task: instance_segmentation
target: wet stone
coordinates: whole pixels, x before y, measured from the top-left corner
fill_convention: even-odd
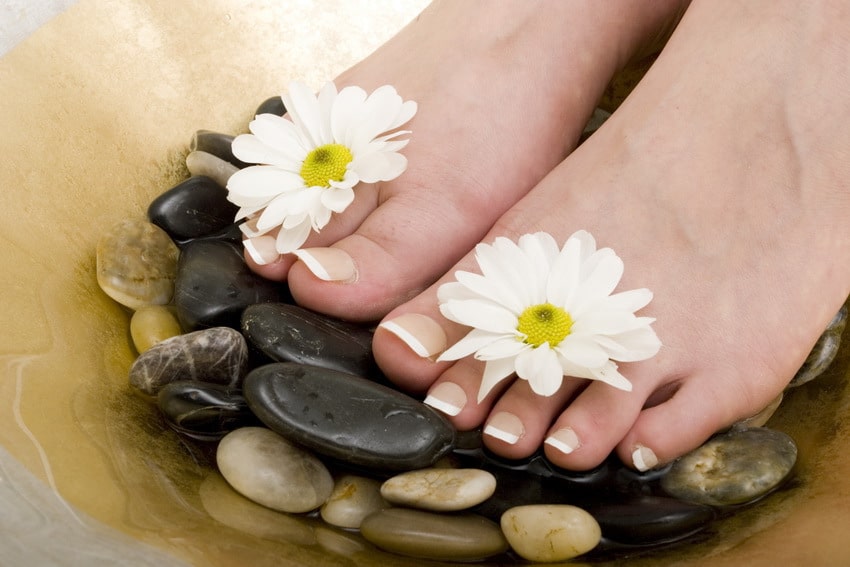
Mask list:
[[[216,461],[221,474],[234,489],[251,500],[275,510],[292,513],[305,513],[320,507],[330,496],[333,486],[333,480],[327,469],[316,457],[296,446],[272,431],[261,427],[247,427],[231,432],[220,441],[216,456]]]
[[[174,296],[174,303],[182,327],[191,330],[207,327],[225,326],[240,329],[240,319],[245,307],[258,303],[282,301],[288,293],[284,285],[269,281],[251,272],[244,260],[241,246],[219,240],[196,240],[185,244],[178,265]]]
[[[267,303],[249,306],[244,312],[242,318],[242,331],[249,343],[273,361],[290,362],[313,365],[367,377],[377,371],[371,350],[372,330],[360,325],[351,324],[316,313],[295,305],[280,303]]]
[[[114,300],[132,309],[138,309],[144,306],[168,304],[174,291],[177,262],[179,251],[168,235],[157,226],[146,221],[133,219],[121,222],[114,226],[101,237],[96,247],[97,282],[101,289]]]
[[[792,439],[782,432],[764,428],[753,428],[742,430],[733,430],[715,437],[697,449],[677,460],[666,475],[661,480],[661,485],[665,492],[672,496],[686,501],[714,506],[732,506],[751,502],[767,494],[782,484],[789,476],[796,462],[797,448]]]
[[[232,164],[238,168],[242,168],[249,165],[235,157],[232,152],[232,142],[235,136],[227,134],[204,129],[196,131],[191,139],[189,147],[191,151],[202,151],[213,155]]]
[[[377,480],[361,476],[346,474],[336,480],[332,493],[320,510],[322,519],[329,524],[344,528],[358,529],[364,518],[373,513],[390,506],[381,495],[381,483]]]
[[[841,342],[841,337],[846,325],[848,311],[846,305],[842,307],[832,320],[825,331],[817,341],[809,355],[788,386],[788,388],[798,387],[820,376],[831,364],[837,355]]]
[[[265,114],[273,114],[279,116],[286,114],[286,109],[280,96],[273,96],[263,101],[257,108],[255,113],[256,115]]]
[[[608,540],[622,544],[637,545],[657,545],[685,539],[706,528],[715,519],[715,512],[711,507],[658,496],[645,496],[589,506],[587,510],[599,523],[603,536]]]
[[[155,395],[164,385],[180,380],[189,380],[226,385],[232,387],[239,386],[242,378],[247,370],[248,356],[247,344],[239,332],[226,327],[216,327],[181,335],[162,341],[143,353],[135,360],[130,369],[129,378],[131,384],[146,394]]]
[[[484,501],[492,495],[496,488],[496,478],[490,473],[480,469],[446,468],[430,468],[403,473],[386,480],[381,487],[380,492],[385,499],[393,504],[433,511],[457,511],[470,508]]]
[[[161,305],[144,306],[134,312],[130,321],[130,334],[137,352],[143,353],[159,342],[183,333],[172,309]]]
[[[366,518],[361,525],[361,533],[366,540],[387,551],[407,556],[426,559],[453,561],[471,561],[482,560],[506,552],[508,545],[498,525],[491,521],[473,514],[457,514],[447,515],[417,510],[398,508],[392,508],[375,513]]]
[[[584,554],[596,547],[601,538],[601,531],[597,522],[590,514],[578,507],[566,505],[530,505],[513,508],[504,513],[501,519],[502,530],[512,549],[525,560],[544,562],[565,561]]]
[[[290,363],[274,363],[252,370],[246,378],[243,391],[250,408],[265,425],[291,440],[307,447],[322,455],[352,466],[379,472],[411,470],[430,466],[452,449],[454,430],[445,418],[420,402],[395,390],[358,376],[313,366]]]
[[[210,178],[222,187],[226,187],[230,177],[239,169],[235,165],[207,152],[196,150],[189,153],[186,157],[186,165],[191,175],[196,176],[202,175]]]
[[[228,191],[208,176],[192,176],[158,196],[150,203],[147,213],[150,221],[163,229],[176,241],[183,241],[219,232],[233,223],[238,207],[227,200]]]
[[[160,389],[157,395],[157,405],[171,427],[180,433],[202,441],[218,440],[229,432],[242,427],[259,424],[248,407],[239,389],[223,385],[191,381],[177,381],[166,385]]]

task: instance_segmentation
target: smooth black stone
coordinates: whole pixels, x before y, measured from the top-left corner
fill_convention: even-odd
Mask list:
[[[190,143],[190,151],[202,151],[213,155],[234,165],[239,168],[243,168],[250,165],[236,158],[232,152],[232,142],[235,136],[208,130],[201,129],[195,132]]]
[[[273,96],[262,102],[257,108],[255,113],[256,115],[263,114],[274,114],[280,116],[286,115],[286,109],[280,96]]]
[[[284,362],[293,362],[318,366],[365,377],[375,375],[377,368],[372,353],[372,330],[363,326],[348,323],[316,313],[295,305],[282,303],[267,303],[248,306],[242,316],[242,332],[249,343],[273,361]]]
[[[160,195],[150,203],[147,213],[151,222],[164,230],[176,241],[191,239],[212,234],[223,230],[233,223],[238,207],[227,200],[227,190],[208,177],[199,175],[189,178]]]
[[[411,470],[430,466],[452,449],[454,441],[454,429],[445,418],[420,402],[395,390],[358,376],[313,366],[290,363],[275,363],[252,370],[245,379],[243,392],[251,410],[266,426],[292,441],[311,449],[320,455],[357,467],[378,472]]]
[[[241,427],[256,425],[258,421],[250,410],[239,388],[193,381],[177,381],[164,386],[157,395],[157,405],[170,426],[180,433],[199,440],[208,441],[219,439],[229,432]]]
[[[244,260],[241,246],[219,240],[194,240],[183,247],[178,263],[173,302],[181,325],[184,329],[193,330],[206,327],[223,326],[239,329],[242,312],[250,305],[267,302],[282,302],[289,296],[285,285],[267,280],[251,272]]]
[[[610,542],[632,545],[657,545],[681,540],[687,538],[704,529],[715,519],[716,513],[711,507],[658,496],[646,496],[638,498],[587,506],[586,510],[599,522],[604,537]]]

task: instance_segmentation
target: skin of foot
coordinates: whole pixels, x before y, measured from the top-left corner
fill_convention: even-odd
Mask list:
[[[524,380],[506,380],[480,403],[476,402],[483,364],[470,358],[437,363],[434,357],[469,331],[440,317],[435,290],[457,270],[478,271],[471,252],[430,289],[390,313],[375,334],[374,351],[381,368],[402,388],[427,395],[426,402],[446,413],[459,430],[483,426],[485,446],[505,458],[523,458],[542,447],[553,464],[580,471],[599,465],[613,451],[628,465],[642,471],[664,464],[697,447],[716,432],[761,410],[783,390],[850,291],[850,82],[850,6],[840,1],[797,2],[764,0],[718,2],[697,0],[689,8],[653,67],[607,123],[498,220],[483,242],[544,230],[563,243],[576,229],[590,230],[600,247],[612,247],[624,260],[625,272],[617,290],[649,287],[655,298],[637,314],[657,318],[653,326],[664,346],[651,360],[619,364],[619,371],[634,384],[630,393],[600,383],[569,378],[553,397],[536,396]]]
[[[525,194],[573,149],[608,82],[629,60],[657,46],[668,34],[685,3],[679,0],[646,3],[635,0],[614,3],[585,0],[564,0],[557,2],[468,0],[461,2],[438,0],[374,54],[342,74],[335,82],[338,88],[356,84],[370,92],[382,84],[392,84],[403,98],[418,102],[418,114],[404,128],[412,131],[410,144],[403,150],[410,166],[393,182],[357,186],[355,202],[317,234],[311,236],[298,256],[270,251],[261,266],[248,253],[245,258],[256,272],[273,280],[287,280],[298,304],[344,319],[375,321],[437,280],[486,234],[498,217]]]

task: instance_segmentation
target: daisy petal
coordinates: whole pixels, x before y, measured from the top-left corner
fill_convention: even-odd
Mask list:
[[[301,224],[293,228],[287,230],[281,229],[276,240],[276,249],[281,254],[286,254],[298,249],[303,245],[310,233],[311,225],[309,219],[305,219]]]
[[[514,357],[523,351],[531,348],[529,345],[521,341],[514,335],[504,335],[483,346],[476,351],[475,359],[485,361],[501,358]]]
[[[557,353],[545,343],[539,347],[522,352],[516,359],[515,363],[517,376],[528,381],[532,391],[541,396],[551,396],[559,389],[563,381],[563,370],[560,364]]]
[[[632,383],[619,373],[616,364],[610,362],[599,369],[591,369],[595,379],[605,382],[614,387],[626,391],[632,391]]]
[[[332,187],[324,190],[321,194],[321,203],[330,210],[336,213],[341,213],[354,201],[354,191],[350,188],[336,188]]]
[[[342,88],[334,102],[331,112],[331,126],[334,140],[350,148],[352,147],[352,123],[356,121],[360,109],[367,97],[367,93],[362,88],[354,86]]]
[[[516,316],[502,306],[482,300],[467,300],[459,301],[455,300],[444,303],[439,307],[445,317],[455,322],[468,326],[499,334],[511,334],[516,332],[517,322]]]
[[[500,336],[493,333],[486,332],[479,329],[472,329],[468,334],[459,341],[439,355],[437,362],[456,360],[470,355],[492,343],[499,340]]]
[[[299,132],[313,149],[323,144],[321,111],[318,99],[309,87],[294,80],[289,86],[288,94],[281,96],[289,116],[297,127]]]
[[[590,338],[581,336],[574,334],[568,336],[555,348],[562,357],[576,365],[591,368],[600,366],[608,360],[608,355],[604,349],[594,340]]]
[[[477,398],[479,405],[497,385],[514,373],[514,360],[510,358],[491,360],[485,363],[485,367]]]

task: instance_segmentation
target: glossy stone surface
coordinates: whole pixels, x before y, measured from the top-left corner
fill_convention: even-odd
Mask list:
[[[200,129],[195,132],[190,142],[190,150],[207,152],[220,158],[230,163],[239,168],[242,168],[248,165],[234,156],[232,152],[232,147],[233,135],[217,132],[205,129]]]
[[[807,358],[790,383],[789,388],[798,387],[818,377],[831,365],[837,354],[841,343],[841,338],[846,325],[848,311],[846,306],[842,306],[838,313],[834,316],[827,328],[815,344]]]
[[[275,510],[293,513],[301,513],[313,510],[322,505],[330,495],[333,487],[333,480],[327,469],[316,457],[296,446],[272,431],[261,427],[247,427],[231,432],[221,440],[216,455],[216,461],[222,475],[234,489],[251,500]]]
[[[347,474],[336,479],[332,493],[320,510],[322,519],[329,524],[344,528],[355,529],[359,528],[364,518],[377,511],[390,507],[389,503],[381,496],[381,482],[371,478]]]
[[[445,468],[429,468],[403,473],[386,480],[380,488],[381,495],[389,502],[397,505],[434,511],[457,511],[470,508],[484,501],[494,493],[496,486],[496,479],[490,472],[479,469]]]
[[[181,335],[162,341],[140,355],[133,363],[129,372],[129,380],[132,385],[147,394],[154,395],[165,385],[180,380],[191,380],[225,385],[233,387],[238,386],[247,369],[248,357],[247,345],[241,334],[234,330],[226,327],[215,327]]]
[[[249,425],[259,425],[248,407],[239,389],[223,385],[192,381],[178,381],[167,384],[160,389],[157,395],[157,405],[171,427],[182,434],[204,441],[219,439],[231,431]]]
[[[700,447],[676,461],[668,472],[661,480],[661,486],[671,496],[687,501],[715,506],[729,506],[751,502],[767,494],[779,486],[790,474],[796,461],[797,449],[793,440],[782,432],[764,428],[752,428],[744,430],[733,430],[715,437]]]
[[[192,176],[161,194],[149,204],[147,213],[150,221],[163,229],[176,241],[183,241],[215,233],[222,230],[234,222],[238,207],[227,200],[228,191],[208,176]]]
[[[142,353],[161,341],[178,335],[182,333],[179,323],[173,310],[166,306],[156,305],[141,307],[133,313],[130,322],[130,334],[137,352]]]
[[[138,309],[144,306],[166,304],[171,300],[175,285],[176,270],[179,250],[165,232],[155,225],[143,220],[129,219],[116,224],[100,237],[96,248],[97,282],[101,289],[114,300],[132,309]]]
[[[286,109],[280,96],[273,96],[263,101],[257,108],[255,114],[274,114],[280,116],[286,115]]]
[[[189,152],[186,157],[186,166],[192,176],[197,176],[202,175],[210,178],[222,187],[226,187],[229,179],[238,169],[235,165],[216,156],[210,153],[198,150]]]
[[[246,307],[257,303],[281,301],[288,293],[284,285],[269,281],[252,273],[245,263],[241,247],[226,241],[214,240],[196,240],[188,243],[183,247],[178,265],[174,296],[174,302],[181,325],[184,329],[193,330],[205,327],[226,326],[238,329],[242,313]]]
[[[546,562],[565,561],[584,554],[596,547],[601,538],[601,531],[597,522],[590,514],[578,507],[566,505],[530,505],[516,507],[505,512],[501,519],[501,528],[512,549],[523,558],[530,561]]]
[[[360,325],[351,324],[316,313],[295,305],[282,303],[266,303],[249,306],[244,312],[242,318],[242,331],[249,343],[272,360],[283,362],[294,362],[322,367],[367,377],[377,372],[371,349],[372,333],[370,329]]]
[[[706,528],[715,519],[715,511],[710,507],[657,496],[645,496],[636,498],[625,498],[611,502],[588,506],[587,510],[600,525],[602,534],[608,540],[622,544],[639,545],[656,545],[680,540],[688,537]]]
[[[366,518],[361,525],[361,533],[365,539],[384,550],[403,555],[427,559],[453,561],[471,561],[482,560],[507,551],[507,543],[498,525],[482,517],[471,514],[455,514],[451,515],[399,508],[392,508],[375,513]]]
[[[292,363],[274,363],[252,370],[245,379],[244,394],[253,413],[269,427],[282,435],[323,455],[351,465],[380,472],[418,469],[430,466],[452,448],[455,432],[446,419],[418,401],[397,391],[357,376],[323,368]]]

